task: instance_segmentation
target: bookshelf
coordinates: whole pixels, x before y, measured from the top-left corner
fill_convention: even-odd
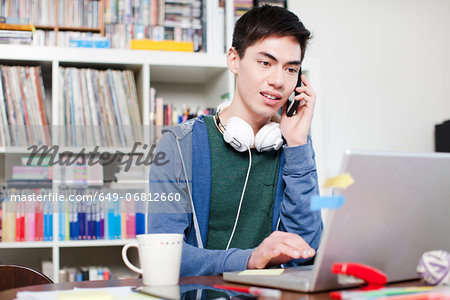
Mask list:
[[[115,49],[94,49],[43,47],[33,47],[31,52],[29,46],[21,45],[0,45],[0,64],[12,66],[41,66],[47,97],[50,103],[50,125],[62,125],[59,112],[61,108],[59,71],[61,67],[71,67],[100,69],[131,70],[134,75],[139,103],[140,116],[144,126],[149,126],[149,107],[150,87],[154,85],[166,101],[181,105],[189,98],[188,105],[215,106],[221,101],[221,95],[230,91],[234,79],[227,69],[224,55],[218,54],[123,50]],[[65,267],[73,267],[91,264],[89,256],[101,257],[101,262],[91,262],[95,265],[107,265],[115,276],[136,276],[123,265],[120,254],[120,249],[130,239],[96,240],[75,240],[59,241],[58,214],[53,214],[53,241],[19,242],[0,242],[0,263],[20,263],[41,270],[40,260],[52,261],[52,274],[48,274],[58,283],[59,270]],[[13,162],[29,152],[25,146],[17,147],[0,147],[0,165],[4,171],[0,176],[0,184],[4,186],[8,177],[6,170]],[[120,151],[126,153],[131,152],[131,147],[100,147],[97,151]],[[79,152],[82,147],[61,147],[61,151]],[[52,188],[54,192],[58,190],[58,184],[54,182]],[[94,147],[86,147],[87,152],[92,151]],[[59,143],[53,135],[53,143]],[[138,153],[143,153],[143,149],[137,149]],[[31,260],[30,256],[37,257]]]
[[[210,107],[216,107],[221,101],[221,96],[227,93],[233,99],[234,83],[234,75],[227,70],[225,54],[213,49],[211,40],[207,40],[207,52],[173,52],[115,49],[96,49],[28,46],[24,45],[0,45],[0,65],[17,66],[41,66],[49,112],[49,123],[56,126],[63,125],[60,112],[62,107],[60,67],[89,68],[99,70],[113,69],[118,70],[131,70],[134,76],[141,122],[144,127],[150,126],[150,105],[151,87],[156,88],[158,95],[178,107],[187,105],[194,109]],[[123,265],[120,253],[121,247],[132,240],[128,239],[80,240],[59,240],[58,214],[53,215],[53,241],[19,242],[0,242],[0,263],[10,263],[23,264],[41,270],[41,261],[52,261],[52,270],[48,275],[58,282],[59,271],[64,267],[72,267],[101,264],[110,267],[112,274],[120,274],[117,276],[137,276]],[[5,186],[8,176],[5,167],[29,152],[26,147],[0,146],[0,186]],[[225,5],[225,18],[226,44],[230,46],[234,20],[234,1],[226,0]],[[319,65],[317,61],[306,58],[303,67],[304,71],[319,91]],[[101,146],[98,151],[130,153],[131,147],[115,147]],[[93,28],[84,28],[60,27],[56,25],[42,28],[46,30],[61,31],[67,30],[90,31]],[[318,125],[312,127],[316,149],[321,146],[320,139],[321,129]],[[60,151],[81,152],[81,147],[62,146]],[[207,36],[213,36],[213,26],[207,26]],[[206,11],[210,12],[215,1],[205,1],[209,7]],[[56,191],[60,188],[55,180],[50,189]],[[320,124],[320,115],[316,109],[315,123]],[[148,182],[148,167],[146,167],[143,182]],[[52,144],[59,144],[58,138],[53,133]],[[86,145],[87,152],[92,151],[94,147]],[[144,149],[138,149],[138,153],[145,153]],[[93,261],[92,257],[97,257],[101,261]],[[132,258],[137,259],[137,253],[133,253]],[[101,30],[99,25],[98,32],[104,34]],[[99,24],[103,24],[103,20],[99,20]]]
[[[104,36],[105,32],[105,28],[103,20],[104,16],[104,0],[77,1],[53,0],[20,1],[10,0],[0,0],[0,15],[14,18],[16,23],[28,23],[33,24],[34,28],[37,30],[34,35],[34,39],[38,38],[40,43],[46,43],[46,45],[62,45],[68,42],[68,35],[61,35],[61,33],[71,33],[80,36],[84,34],[94,35],[98,37]]]

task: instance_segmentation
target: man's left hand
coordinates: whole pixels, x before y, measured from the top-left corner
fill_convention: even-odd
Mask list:
[[[292,147],[302,145],[307,143],[307,137],[309,133],[314,111],[316,99],[316,94],[306,77],[302,74],[301,78],[303,85],[295,90],[301,94],[294,97],[294,100],[299,100],[300,102],[296,112],[292,117],[287,117],[286,112],[288,104],[287,101],[283,106],[283,110],[280,125],[281,131],[287,143],[287,146]]]

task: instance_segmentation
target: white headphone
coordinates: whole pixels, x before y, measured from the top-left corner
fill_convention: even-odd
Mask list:
[[[235,149],[241,153],[254,146],[258,152],[261,152],[280,149],[283,143],[281,132],[279,124],[275,122],[271,122],[262,127],[255,136],[251,127],[247,122],[237,117],[231,117],[227,120],[226,127],[222,126],[219,116],[220,111],[227,107],[230,103],[224,103],[218,106],[216,117],[216,121],[220,131],[222,131],[224,140],[228,143]]]
[[[228,107],[231,103],[230,101],[226,101],[218,106],[215,118],[216,125],[223,135],[224,140],[228,143],[235,149],[240,152],[248,151],[249,155],[249,164],[236,216],[233,228],[229,239],[226,248],[228,251],[236,229],[247,184],[252,164],[252,157],[250,149],[254,145],[257,151],[260,152],[274,150],[278,150],[281,146],[283,142],[279,124],[275,122],[271,122],[262,127],[255,136],[251,127],[247,122],[237,117],[231,117],[227,120],[226,127],[221,123],[219,114],[224,108]]]
[[[279,124],[275,122],[271,122],[262,127],[254,137],[253,130],[249,124],[243,120],[237,117],[231,117],[227,122],[225,130],[223,134],[224,140],[228,143],[235,149],[240,152],[243,152],[250,148],[254,145],[257,151],[260,152],[274,150],[278,150],[281,146],[283,142],[281,136],[281,132]]]

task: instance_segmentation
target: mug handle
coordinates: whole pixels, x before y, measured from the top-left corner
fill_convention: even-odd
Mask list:
[[[138,248],[139,243],[131,243],[124,245],[124,246],[122,250],[122,258],[126,266],[136,273],[143,274],[143,271],[132,264],[129,260],[127,256],[127,252],[128,248],[133,247]]]

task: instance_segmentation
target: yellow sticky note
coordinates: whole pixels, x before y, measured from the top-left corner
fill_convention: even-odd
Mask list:
[[[82,291],[74,290],[70,290],[72,291],[68,291],[58,292],[57,297],[58,300],[76,300],[80,299],[99,300],[112,300],[113,298],[111,294],[107,291],[88,291],[84,290]]]
[[[274,275],[276,276],[282,274],[284,270],[284,269],[279,268],[281,269],[256,269],[246,270],[239,273],[238,275],[258,275],[265,276]]]
[[[350,174],[351,173],[345,173],[338,176],[330,178],[325,182],[324,187],[334,187],[341,188],[345,189],[346,188],[354,183],[354,180]]]

